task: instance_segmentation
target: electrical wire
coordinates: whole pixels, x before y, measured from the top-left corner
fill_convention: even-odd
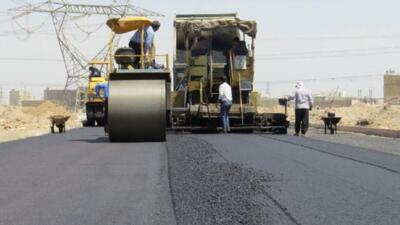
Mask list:
[[[314,59],[333,58],[355,57],[377,56],[378,55],[387,55],[400,54],[400,51],[385,51],[383,52],[379,52],[359,53],[340,54],[326,55],[314,55],[306,56],[308,55],[300,56],[296,56],[276,57],[265,57],[257,58],[256,60],[260,61],[279,60],[301,60]]]
[[[49,62],[63,62],[63,60],[62,59],[46,58],[37,58],[21,57],[0,57],[0,61],[32,61]]]
[[[323,54],[338,53],[357,52],[373,51],[380,50],[388,50],[399,49],[400,51],[400,46],[384,46],[386,47],[372,48],[363,48],[343,49],[338,50],[320,51],[315,51],[297,52],[279,53],[275,53],[265,54],[264,57],[265,55],[272,56],[283,56],[290,55],[288,56],[296,55],[300,55],[319,54]],[[263,56],[262,53],[261,56]]]
[[[397,35],[369,35],[361,36],[363,35],[357,36],[319,36],[311,37],[313,36],[307,37],[260,37],[256,40],[276,41],[317,41],[338,40],[347,40],[351,39],[356,40],[379,39],[400,39],[400,34],[395,34]]]
[[[364,74],[360,75],[356,75],[340,76],[335,76],[316,78],[310,78],[302,79],[302,81],[308,82],[312,82],[326,80],[343,80],[356,79],[369,78],[378,77],[382,77],[385,75],[381,74]],[[274,84],[281,83],[285,84],[286,83],[291,83],[295,81],[293,80],[274,80],[272,81],[258,81],[255,83],[262,84]]]

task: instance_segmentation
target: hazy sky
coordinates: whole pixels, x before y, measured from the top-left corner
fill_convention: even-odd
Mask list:
[[[246,1],[226,0],[171,0],[167,1],[145,0],[132,0],[132,4],[164,14],[165,18],[158,18],[162,24],[160,31],[156,34],[156,44],[159,53],[168,52],[172,54],[173,44],[173,19],[175,14],[184,13],[226,13],[237,12],[240,18],[258,21],[258,35],[256,45],[256,81],[271,81],[271,91],[283,92],[279,85],[285,87],[284,91],[292,89],[292,83],[282,83],[274,85],[274,81],[287,80],[306,80],[310,78],[320,78],[377,74],[382,74],[389,69],[400,71],[400,22],[399,16],[400,1],[396,0],[274,0],[250,0]],[[36,96],[41,98],[39,90],[47,86],[63,85],[66,75],[61,58],[57,42],[48,16],[34,15],[19,19],[19,23],[24,26],[38,26],[45,21],[45,25],[27,39],[18,25],[7,17],[7,9],[19,6],[25,2],[34,3],[39,1],[15,0],[1,1],[0,22],[0,83],[6,92],[12,87],[30,86]],[[108,30],[104,27],[85,40],[85,35],[78,28],[83,27],[93,31],[105,21],[105,17],[85,17],[68,25],[72,40],[89,58],[107,42]],[[349,79],[334,81],[330,80],[320,81],[324,85],[314,84],[309,86],[316,86],[315,91],[319,91],[317,87],[332,88],[348,86],[363,90],[373,89],[379,96],[383,85],[378,77],[368,77],[363,79]],[[96,1],[71,1],[70,2],[109,4],[112,0]],[[39,59],[47,59],[42,61],[24,61],[20,58]],[[121,44],[126,45],[129,33]]]

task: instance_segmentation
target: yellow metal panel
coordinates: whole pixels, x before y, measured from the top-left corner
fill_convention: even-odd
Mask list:
[[[102,83],[106,81],[104,77],[91,77],[90,80],[90,82]]]
[[[203,66],[191,66],[189,70],[190,76],[199,76],[206,77],[207,75],[207,67]]]
[[[200,56],[198,57],[192,57],[190,60],[190,64],[193,65],[207,65],[207,56]]]
[[[200,81],[191,81],[189,87],[189,91],[201,90],[200,89]]]
[[[118,34],[121,34],[136,30],[141,28],[144,26],[150,25],[152,21],[149,18],[145,17],[127,17],[123,18],[113,18],[108,20],[106,24],[114,32]]]

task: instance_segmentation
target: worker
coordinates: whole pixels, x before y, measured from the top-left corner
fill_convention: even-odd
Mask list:
[[[104,100],[104,106],[103,104],[104,114],[103,123],[105,132],[108,133],[108,127],[109,129],[108,122],[108,98],[109,96],[108,83],[106,82],[102,83],[100,83],[96,84],[95,89],[96,97],[101,98]],[[103,90],[103,96],[101,96],[101,90]]]
[[[309,123],[309,111],[311,111],[313,106],[313,100],[312,96],[309,91],[305,88],[303,83],[304,82],[300,81],[296,83],[295,87],[295,91],[290,95],[286,96],[286,99],[290,101],[294,99],[295,101],[295,136],[299,136],[300,130],[303,137],[304,136],[305,136],[308,129]]]
[[[91,66],[89,68],[89,77],[99,77],[101,76],[101,72],[98,68]]]
[[[108,85],[105,81],[104,83],[100,83],[96,84],[95,88],[96,96],[96,97],[106,99],[108,98]],[[101,90],[103,90],[103,96],[101,96]]]
[[[144,39],[143,37],[144,45],[143,54],[145,55],[149,50],[152,46],[154,38],[155,32],[158,31],[158,30],[160,26],[160,22],[156,20],[155,20],[149,25],[144,27]],[[135,33],[132,38],[131,38],[129,43],[129,47],[133,49],[135,55],[142,55],[142,49],[141,45],[142,41],[142,29],[138,29]],[[141,57],[138,56],[134,57],[134,62],[133,64],[134,68],[139,68],[140,62],[140,58]]]
[[[221,122],[224,134],[230,131],[229,118],[229,111],[231,107],[232,103],[232,91],[231,87],[227,82],[227,78],[224,76],[222,79],[222,84],[220,84],[219,89],[219,95],[218,100],[220,104],[220,108]]]

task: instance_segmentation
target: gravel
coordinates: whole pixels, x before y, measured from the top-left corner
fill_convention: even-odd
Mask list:
[[[200,139],[190,135],[169,135],[167,143],[171,192],[176,217],[178,225],[199,224],[203,225],[214,224],[224,224],[228,225],[243,224],[268,224],[267,206],[265,200],[268,178],[264,175],[252,169],[244,168],[240,165],[230,162],[223,157],[209,144]]]

